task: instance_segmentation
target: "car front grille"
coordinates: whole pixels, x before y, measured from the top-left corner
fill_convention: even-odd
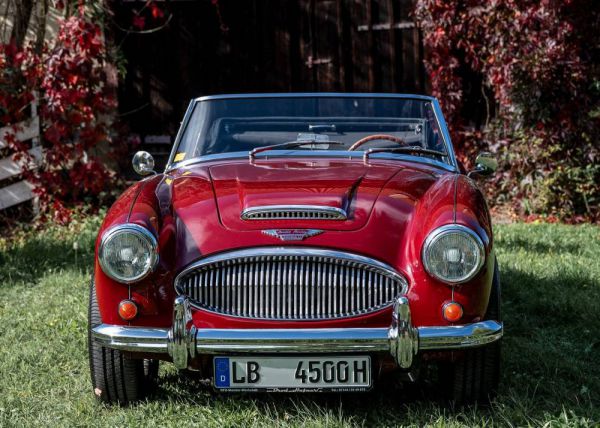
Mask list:
[[[407,285],[406,280],[389,266],[375,260],[349,253],[302,247],[293,248],[279,247],[235,251],[206,258],[189,267],[176,278],[175,286],[178,294],[188,296],[194,306],[223,314],[247,318],[289,320],[300,320],[331,319],[354,316],[375,311],[392,304],[397,296],[406,292]]]

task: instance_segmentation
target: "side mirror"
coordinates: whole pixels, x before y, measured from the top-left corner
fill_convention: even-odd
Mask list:
[[[498,164],[497,160],[491,153],[487,152],[481,152],[476,158],[475,163],[476,165],[474,170],[468,172],[467,177],[479,176],[488,176],[495,172],[497,168]]]
[[[155,162],[151,154],[145,151],[137,151],[132,160],[133,168],[138,175],[144,176],[157,173],[154,170]]]

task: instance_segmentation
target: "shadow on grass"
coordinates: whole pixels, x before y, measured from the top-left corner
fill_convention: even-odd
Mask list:
[[[501,272],[503,307],[505,326],[508,330],[507,334],[513,331],[521,333],[529,332],[542,333],[543,329],[551,327],[557,330],[555,334],[570,335],[569,328],[581,328],[582,332],[590,328],[596,330],[600,329],[600,319],[597,315],[597,305],[600,300],[600,282],[589,272],[584,270],[574,271],[563,271],[556,275],[549,276],[543,271],[538,275],[505,266]]]
[[[521,249],[539,254],[558,254],[563,253],[580,254],[584,252],[588,249],[585,242],[578,243],[574,242],[566,242],[557,240],[553,241],[541,240],[533,240],[529,237],[512,236],[510,237],[502,237],[497,244],[502,248],[503,251],[513,251]]]
[[[319,417],[325,415],[333,416],[345,421],[358,421],[358,425],[377,426],[385,421],[386,424],[403,419],[402,406],[420,406],[431,410],[435,405],[447,413],[442,398],[432,386],[424,384],[412,384],[398,385],[389,381],[379,384],[372,391],[364,393],[304,393],[300,394],[286,393],[236,393],[220,392],[214,390],[209,380],[201,380],[170,373],[160,378],[160,386],[151,399],[167,402],[175,402],[192,406],[207,406],[231,411],[255,409],[261,414],[271,414],[274,420],[283,420],[287,417],[302,418]]]
[[[67,269],[77,269],[88,270],[93,266],[94,258],[94,246],[93,237],[87,235],[59,238],[54,239],[46,234],[28,240],[21,245],[16,245],[12,248],[0,252],[0,286],[11,286],[17,283],[27,283],[34,284],[43,276],[49,272]]]

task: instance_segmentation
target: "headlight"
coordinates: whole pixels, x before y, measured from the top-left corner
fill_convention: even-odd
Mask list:
[[[430,233],[423,246],[422,257],[425,268],[428,273],[441,281],[452,284],[456,284],[468,281],[478,273],[484,262],[485,254],[482,239],[472,230],[462,225],[447,225],[439,228]]]
[[[99,251],[99,263],[104,273],[116,281],[124,283],[130,283],[141,279],[153,270],[158,260],[157,243],[155,238],[146,228],[133,224],[127,224],[118,226],[106,232],[102,238]]]

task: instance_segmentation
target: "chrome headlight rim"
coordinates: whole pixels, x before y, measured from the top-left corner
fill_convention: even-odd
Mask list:
[[[485,247],[482,239],[472,228],[458,224],[450,224],[441,226],[429,233],[423,244],[421,257],[425,269],[428,274],[434,278],[444,283],[451,285],[459,285],[467,282],[474,278],[479,273],[485,262]],[[465,233],[475,240],[478,250],[478,263],[469,273],[457,280],[449,280],[439,276],[430,270],[429,263],[430,248],[434,244],[443,236],[453,232]]]
[[[146,228],[137,224],[131,223],[127,223],[114,226],[107,230],[102,236],[98,253],[98,261],[103,272],[110,278],[120,283],[126,284],[128,285],[142,280],[155,270],[159,260],[158,247],[158,243],[154,235]],[[132,232],[142,236],[142,237],[150,242],[152,250],[151,255],[150,253],[151,261],[149,267],[143,273],[131,278],[125,278],[114,275],[104,261],[104,251],[105,245],[113,236],[125,231]]]

